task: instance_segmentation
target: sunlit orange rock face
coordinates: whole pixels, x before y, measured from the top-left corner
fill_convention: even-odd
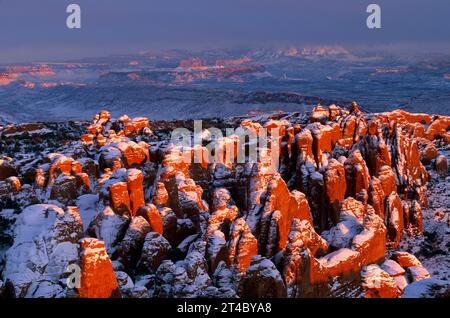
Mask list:
[[[388,221],[388,233],[389,239],[395,249],[398,246],[404,226],[403,209],[402,203],[400,198],[397,193],[393,192],[387,199],[386,204],[386,210],[385,214]]]
[[[30,75],[36,77],[50,77],[56,75],[53,69],[47,65],[40,65],[38,66],[14,66],[8,67],[6,71],[0,74],[0,86],[7,85],[20,79],[23,74]],[[29,81],[25,81],[24,86],[28,88],[34,88],[35,84]]]
[[[34,177],[34,182],[35,186],[43,191],[48,195],[50,199],[56,199],[63,203],[68,204],[74,203],[76,199],[79,195],[87,194],[93,191],[88,170],[86,165],[83,166],[80,162],[58,153],[52,153],[47,155],[45,163],[37,167]]]
[[[104,174],[100,182],[107,194],[103,198],[105,202],[109,202],[113,209],[120,214],[126,214],[132,216],[136,215],[137,211],[145,205],[143,184],[144,178],[141,170],[133,168],[129,169],[121,168],[112,173],[108,172]]]
[[[81,286],[78,291],[81,298],[108,298],[120,295],[116,278],[111,261],[108,256],[105,249],[104,243],[95,239],[87,238],[80,241],[81,247]]]
[[[152,229],[152,231],[161,234],[163,234],[163,221],[155,205],[151,204],[145,206],[140,208],[138,211],[138,215],[141,215],[150,225]]]
[[[119,182],[114,184],[110,187],[110,193],[112,206],[115,210],[116,212],[121,214],[126,213],[131,211],[131,204],[128,189],[127,183],[123,182]]]
[[[290,192],[287,187],[281,176],[277,176],[271,180],[268,186],[268,192],[263,214],[261,221],[261,229],[259,241],[261,253],[267,257],[272,257],[276,252],[285,248],[293,219],[312,221],[307,200],[303,193],[296,191]]]
[[[131,208],[131,215],[134,216],[139,209],[145,205],[143,187],[143,176],[141,171],[137,169],[129,169],[127,172],[127,187],[130,194]]]
[[[384,221],[384,203],[386,196],[383,187],[383,185],[379,179],[375,177],[372,177],[372,178],[369,185],[368,202],[374,209],[377,215],[381,217]]]
[[[366,194],[369,187],[370,177],[369,171],[365,162],[359,150],[354,150],[345,162],[345,166],[347,186],[347,196],[350,196],[354,198],[364,198],[365,194]]]
[[[11,158],[0,157],[0,196],[14,197],[27,191],[36,191],[45,199],[58,201],[62,205],[78,204],[87,218],[79,258],[83,274],[79,297],[152,297],[202,297],[206,296],[249,297],[330,297],[342,295],[358,295],[368,297],[400,297],[409,284],[429,278],[430,274],[414,255],[398,250],[405,235],[422,235],[424,221],[421,210],[427,205],[428,170],[433,169],[444,178],[448,172],[448,163],[441,146],[448,144],[449,117],[407,113],[402,111],[377,114],[364,114],[355,102],[347,108],[319,105],[307,114],[282,114],[259,119],[235,118],[221,124],[248,129],[257,135],[267,128],[270,148],[259,148],[260,158],[254,162],[237,162],[237,148],[250,149],[250,143],[235,136],[214,138],[205,130],[201,132],[201,145],[183,146],[169,140],[167,129],[190,125],[185,122],[164,123],[163,130],[147,119],[124,116],[114,120],[106,110],[95,116],[73,156],[66,152],[48,154],[23,178],[20,165]],[[196,67],[192,60],[185,67]],[[32,186],[22,183],[31,179]],[[88,200],[95,202],[86,209]],[[212,154],[208,146],[216,146]]]
[[[229,260],[230,264],[236,265],[237,269],[244,273],[250,263],[253,256],[258,255],[258,243],[256,238],[254,237],[244,219],[237,219],[230,231],[230,239],[228,248],[229,250]]]
[[[362,273],[363,282],[363,286],[365,290],[365,294],[366,298],[396,298],[399,294],[397,286],[395,280],[388,273],[384,271],[376,265],[371,265],[366,267]]]
[[[148,150],[146,149],[146,145],[142,144],[140,145],[133,142],[120,142],[115,146],[121,151],[124,161],[125,165],[128,167],[132,167],[141,164],[148,159]]]
[[[345,171],[344,166],[340,162],[333,158],[329,163],[325,170],[324,175],[324,185],[326,197],[327,207],[331,210],[331,214],[329,218],[332,222],[337,223],[339,216],[339,212],[340,204],[345,197],[346,192],[347,188],[347,183],[345,177]]]

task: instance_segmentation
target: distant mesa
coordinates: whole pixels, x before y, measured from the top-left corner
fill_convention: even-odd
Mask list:
[[[394,74],[405,73],[407,70],[403,68],[394,68],[396,67],[391,68],[387,67],[388,68],[378,68],[373,72],[368,75],[372,76],[380,74]]]
[[[54,70],[50,67],[46,65],[39,65],[37,66],[12,66],[7,68],[4,72],[0,73],[0,86],[8,85],[19,80],[24,76],[28,75],[28,76],[44,78],[54,76],[55,74]],[[25,87],[30,88],[30,82],[25,80],[25,84],[21,85]]]
[[[13,66],[8,68],[8,73],[11,74],[17,75],[19,76],[23,74],[28,74],[32,76],[43,77],[45,77],[54,76],[55,74],[54,70],[50,67],[44,64],[45,65],[31,66]]]
[[[246,56],[240,58],[234,59],[217,59],[215,65],[218,66],[223,66],[221,67],[232,65],[238,65],[250,62],[251,60],[251,58],[250,58]]]
[[[13,82],[16,81],[17,77],[18,76],[14,76],[9,73],[0,73],[0,86],[8,85]]]
[[[180,60],[179,67],[184,68],[198,69],[202,69],[206,68],[207,64],[208,63],[204,60],[194,57],[196,58]]]
[[[322,47],[306,47],[302,49],[300,54],[303,56],[317,56],[322,57],[320,56],[335,55],[349,55],[350,53],[348,50],[342,47],[338,46],[326,46]]]

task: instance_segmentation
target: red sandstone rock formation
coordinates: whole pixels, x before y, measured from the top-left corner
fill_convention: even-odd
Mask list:
[[[329,249],[328,243],[320,235],[316,233],[309,220],[301,220],[296,218],[292,220],[292,224],[289,235],[289,242],[298,242],[300,239],[303,247],[307,248],[311,255],[317,257],[325,255]]]
[[[394,279],[390,275],[384,271],[375,264],[365,267],[361,275],[363,282],[363,286],[365,293],[366,298],[395,298],[399,295],[396,283]]]
[[[110,187],[110,191],[111,203],[113,208],[117,213],[121,214],[130,213],[131,209],[131,204],[129,195],[128,191],[128,187],[126,182],[119,182],[114,184]]]
[[[277,176],[271,180],[268,186],[268,192],[266,201],[261,219],[261,226],[259,239],[260,247],[260,252],[267,257],[271,257],[277,252],[285,248],[292,221],[295,218],[302,220],[312,221],[307,200],[303,193],[296,191],[291,193],[287,187],[281,176]]]
[[[323,105],[318,104],[313,110],[311,115],[310,117],[310,121],[313,122],[320,122],[324,124],[329,120],[330,116],[330,111],[329,109],[322,106]]]
[[[366,164],[359,150],[354,150],[345,162],[345,167],[347,186],[347,195],[360,200],[364,201],[366,195],[369,187],[370,179],[370,174]]]
[[[380,168],[378,175],[377,176],[377,177],[381,183],[381,185],[383,189],[384,194],[387,196],[393,192],[397,192],[397,187],[395,178],[395,174],[390,166],[385,165]]]
[[[164,183],[160,182],[158,182],[156,186],[156,189],[153,198],[153,203],[158,206],[165,206],[168,202],[169,195],[165,187]]]
[[[252,257],[258,254],[258,245],[257,240],[252,234],[247,224],[244,219],[240,218],[235,221],[230,231],[230,240],[228,244],[230,264],[235,265],[240,272],[245,272],[247,268],[250,264]]]
[[[127,186],[129,194],[131,206],[131,216],[135,215],[137,211],[145,205],[144,197],[143,182],[143,176],[141,171],[137,169],[129,169],[127,172]]]
[[[158,233],[154,232],[150,232],[146,235],[143,246],[141,257],[138,264],[138,268],[142,268],[144,271],[155,272],[160,265],[164,259],[166,259],[171,249],[170,243],[162,236]]]
[[[330,221],[334,224],[336,224],[339,218],[339,209],[342,201],[344,200],[347,188],[344,166],[336,160],[332,159],[326,167],[324,174],[324,185],[326,197],[327,206],[332,210],[332,214],[328,217]]]
[[[400,266],[405,267],[420,266],[422,265],[420,261],[413,255],[409,253],[400,251],[398,251],[394,253],[393,258]]]
[[[421,149],[420,154],[421,162],[425,165],[426,165],[430,164],[433,159],[436,159],[436,156],[437,158],[439,154],[434,144],[430,142],[424,145],[423,149]]]
[[[149,204],[139,209],[137,213],[138,216],[143,216],[150,225],[152,229],[152,231],[158,233],[162,235],[163,233],[163,221],[159,212],[156,207],[152,204]]]
[[[138,144],[134,142],[130,141],[131,142],[121,142],[115,145],[122,153],[125,165],[129,167],[139,166],[148,160],[149,155],[148,154],[148,146],[144,141]]]
[[[18,175],[17,174],[16,168],[15,168],[13,163],[13,159],[8,157],[2,157],[4,158],[0,159],[0,181],[4,180],[9,177],[14,176]]]
[[[388,273],[394,280],[400,293],[403,293],[404,290],[408,284],[408,281],[405,275],[406,272],[404,268],[401,267],[398,263],[393,260],[386,260],[380,267],[382,268],[381,269]]]
[[[116,254],[123,265],[127,268],[131,268],[135,266],[139,259],[142,251],[143,246],[147,233],[151,232],[151,227],[147,221],[143,217],[139,216],[134,216],[131,220],[127,230],[123,239],[118,246]]]
[[[359,262],[363,265],[380,262],[385,256],[386,252],[386,241],[387,229],[383,220],[373,211],[368,208],[368,212],[364,218],[363,222],[363,230],[353,238],[351,245],[353,250],[359,252]]]
[[[382,135],[380,122],[374,120],[369,123],[368,134],[362,138],[359,144],[359,148],[363,157],[366,162],[370,172],[373,175],[378,175],[382,166],[391,166],[391,156],[389,152],[386,144]]]
[[[80,241],[82,251],[80,255],[81,259],[81,285],[78,291],[81,298],[108,298],[120,295],[116,278],[113,269],[112,264],[106,252],[105,247],[103,242],[92,238],[86,238]]]
[[[413,255],[406,252],[396,251],[393,255],[391,260],[387,260],[382,266],[395,280],[397,284],[399,290],[402,294],[404,290],[409,284],[430,278],[430,274],[423,266],[419,260]]]
[[[269,260],[260,256],[256,256],[252,258],[250,265],[247,269],[243,282],[243,292],[247,297],[256,298],[282,298],[286,297],[286,289],[282,277],[276,269],[274,264]]]
[[[372,178],[369,185],[368,202],[374,209],[377,215],[380,216],[384,221],[384,203],[386,196],[384,191],[382,182],[377,178],[376,177],[372,177]]]
[[[397,193],[392,192],[389,196],[386,201],[386,209],[385,216],[387,221],[388,233],[388,237],[391,244],[393,248],[397,248],[401,238],[402,232],[404,228],[404,224],[403,207],[402,202],[400,198]]]
[[[10,177],[3,181],[0,181],[0,199],[4,199],[9,198],[15,194],[19,193],[21,189],[21,185],[20,180],[16,177]]]
[[[237,119],[234,123],[257,133],[268,127],[272,149],[260,149],[261,160],[257,162],[235,163],[236,154],[227,157],[227,151],[243,146],[248,149],[249,145],[234,136],[213,140],[205,132],[202,146],[180,148],[176,145],[163,143],[152,133],[148,119],[123,117],[111,121],[110,113],[104,111],[95,117],[79,147],[71,153],[51,153],[25,174],[12,158],[3,158],[0,162],[0,199],[14,200],[29,193],[42,200],[56,200],[65,205],[97,199],[95,209],[83,212],[89,219],[84,235],[98,238],[82,240],[81,260],[83,272],[89,271],[80,290],[80,297],[109,297],[116,294],[118,286],[107,251],[114,261],[114,268],[122,279],[121,288],[127,296],[132,295],[127,278],[140,279],[141,296],[154,289],[154,295],[172,297],[226,295],[245,297],[254,296],[325,297],[337,292],[329,287],[334,284],[359,284],[360,276],[365,297],[398,297],[409,284],[429,278],[430,274],[414,256],[403,252],[394,252],[391,259],[383,260],[398,248],[402,235],[421,235],[423,223],[422,209],[426,204],[426,185],[428,177],[424,164],[434,168],[444,177],[448,171],[446,159],[437,152],[436,145],[448,142],[448,117],[408,113],[401,111],[371,115],[363,114],[356,103],[352,103],[349,112],[334,105],[327,107],[318,105],[309,116],[262,119],[257,121]],[[156,276],[154,284],[136,275],[135,270]],[[210,158],[205,143],[217,144],[217,152]],[[274,158],[280,161],[279,170],[271,169]],[[201,163],[192,162],[193,157],[212,159]],[[73,209],[67,212],[78,215]],[[82,158],[85,152],[90,158]]]
[[[446,157],[442,155],[441,155],[436,158],[436,170],[438,173],[440,175],[444,177],[447,176],[448,172],[448,162]]]

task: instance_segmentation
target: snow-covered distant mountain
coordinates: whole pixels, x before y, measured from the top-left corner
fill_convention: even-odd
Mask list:
[[[353,100],[358,100],[365,109],[376,112],[400,108],[410,111],[443,114],[450,114],[450,57],[436,55],[402,58],[391,53],[353,51],[342,47],[290,47],[278,49],[258,49],[208,50],[195,52],[183,51],[172,51],[160,53],[147,53],[68,61],[64,63],[43,62],[26,65],[8,65],[0,68],[0,117],[17,122],[41,120],[52,121],[56,120],[89,119],[102,108],[109,108],[115,116],[125,113],[145,115],[155,119],[223,117],[242,115],[255,111],[301,111],[309,109],[319,101],[326,103],[337,102],[344,106]]]

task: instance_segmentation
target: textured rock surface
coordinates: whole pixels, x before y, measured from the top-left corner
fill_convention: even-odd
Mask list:
[[[90,238],[86,238],[80,241],[81,249],[80,257],[81,265],[81,285],[78,291],[81,298],[107,298],[120,295],[118,291],[118,285],[111,261],[108,256],[103,242]]]
[[[155,272],[163,260],[166,259],[171,249],[170,243],[160,234],[155,232],[150,232],[146,235],[142,250],[141,257],[139,261],[138,267],[140,267],[145,271]]]
[[[243,281],[243,292],[247,297],[256,298],[286,298],[286,289],[281,274],[277,271],[275,266],[271,261],[260,256],[253,257],[249,267],[247,268],[245,277]]]
[[[76,208],[69,208],[65,211],[54,205],[42,205],[31,205],[24,209],[17,219],[14,236],[14,242],[11,248],[7,251],[5,267],[2,276],[4,280],[12,283],[16,297],[34,297],[40,282],[48,281],[52,286],[47,297],[63,297],[68,290],[64,290],[64,285],[59,286],[59,280],[63,277],[68,265],[78,261],[78,248],[76,244],[78,240],[82,235],[82,222]]]
[[[369,265],[363,269],[361,274],[366,298],[396,298],[398,295],[398,291],[396,283],[394,279],[386,272],[376,265]]]
[[[233,118],[206,122],[210,126],[241,128],[248,133],[261,133],[268,128],[269,148],[261,147],[256,162],[245,154],[243,162],[236,162],[238,148],[250,149],[255,145],[237,135],[217,138],[206,128],[198,134],[202,145],[182,146],[169,138],[173,128],[193,127],[190,121],[152,122],[145,118],[123,116],[116,120],[105,111],[97,115],[91,123],[74,123],[51,126],[54,133],[40,137],[41,144],[32,139],[37,148],[26,148],[27,139],[36,137],[24,135],[19,139],[4,133],[15,127],[0,128],[1,143],[9,157],[0,157],[0,218],[1,236],[0,291],[6,286],[18,297],[291,297],[436,297],[447,293],[443,278],[448,279],[448,271],[437,271],[427,265],[439,257],[441,270],[445,264],[448,233],[437,226],[448,221],[448,138],[449,121],[447,117],[397,111],[378,114],[365,114],[355,102],[348,108],[319,105],[309,114],[282,113],[266,116]],[[81,265],[81,286],[77,293],[67,286],[68,265]],[[430,180],[434,189],[426,189]],[[209,161],[196,162],[200,157]]]
[[[229,258],[230,264],[234,264],[240,272],[244,272],[250,264],[252,257],[258,254],[257,240],[252,234],[245,220],[241,218],[235,222],[230,230],[230,238],[228,247],[229,251]]]
[[[444,176],[448,175],[448,161],[446,157],[442,155],[439,155],[436,159],[436,170],[439,174],[440,175],[446,177]]]

